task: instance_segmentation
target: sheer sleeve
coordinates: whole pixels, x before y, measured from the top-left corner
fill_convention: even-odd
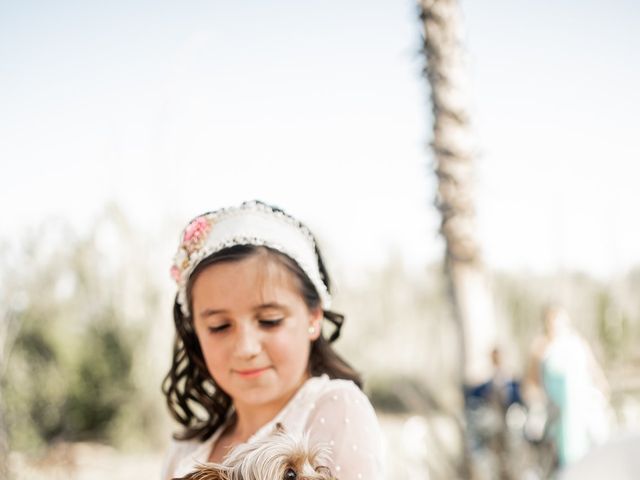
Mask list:
[[[329,447],[332,464],[328,465],[338,480],[379,480],[384,478],[383,439],[375,412],[367,397],[351,381],[340,381],[335,383],[318,397],[307,422],[305,430],[309,432],[310,442],[315,443],[323,443]]]
[[[178,475],[178,469],[181,461],[185,459],[190,459],[200,444],[193,441],[181,441],[171,440],[171,441],[167,449],[162,463],[160,479],[163,480],[170,480]]]
[[[162,465],[160,479],[163,480],[170,480],[173,476],[180,453],[180,449],[176,441],[174,439],[169,445],[165,454]]]

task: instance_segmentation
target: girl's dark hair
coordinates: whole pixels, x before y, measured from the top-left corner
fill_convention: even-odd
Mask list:
[[[176,333],[174,344],[172,365],[162,384],[162,390],[166,397],[168,407],[172,415],[184,428],[183,432],[173,435],[178,440],[197,439],[203,441],[209,438],[225,421],[232,403],[228,394],[218,387],[208,371],[194,328],[191,316],[184,316],[179,305],[175,300],[173,311]],[[321,300],[312,282],[296,262],[286,255],[267,247],[251,245],[236,245],[219,251],[202,260],[191,275],[187,287],[187,296],[190,305],[192,285],[199,273],[210,265],[222,262],[235,262],[245,259],[262,251],[288,269],[298,281],[300,292],[308,308],[312,310],[320,307]],[[326,339],[322,335],[312,343],[309,356],[308,371],[311,376],[326,374],[331,378],[338,378],[351,380],[362,389],[361,376],[343,359],[334,351],[330,344],[338,338],[344,319],[343,315],[323,309],[323,317],[334,325],[334,331]],[[316,246],[316,254],[323,282],[330,292],[330,280],[319,251]]]

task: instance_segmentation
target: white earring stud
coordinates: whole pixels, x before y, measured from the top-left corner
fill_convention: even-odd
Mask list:
[[[313,335],[315,332],[315,328],[314,326],[310,326],[308,329],[308,333],[311,335]]]

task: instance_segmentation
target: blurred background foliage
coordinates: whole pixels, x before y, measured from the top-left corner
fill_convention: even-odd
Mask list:
[[[34,452],[57,442],[84,441],[102,442],[121,448],[161,449],[167,442],[172,428],[159,386],[169,364],[173,336],[171,314],[173,291],[166,269],[171,257],[173,225],[164,232],[140,232],[130,224],[116,205],[109,205],[86,233],[76,232],[60,221],[51,221],[23,234],[15,244],[0,245],[0,270],[2,306],[2,404],[10,449]],[[357,281],[338,270],[333,272],[336,280],[336,310],[346,313],[347,323],[337,347],[364,374],[369,395],[381,414],[425,414],[445,409],[456,387],[451,380],[457,363],[455,331],[449,311],[442,268],[438,265],[409,266],[400,254],[391,254],[383,266],[364,273]],[[525,272],[493,272],[491,279],[503,352],[508,367],[517,377],[523,373],[532,338],[540,332],[542,307],[550,301],[563,303],[572,314],[577,328],[592,344],[611,380],[614,404],[620,424],[637,424],[640,359],[640,268],[606,282],[570,271],[547,276]]]
[[[17,247],[3,246],[1,267],[4,333],[2,384],[5,421],[11,449],[35,450],[59,441],[94,440],[123,446],[159,442],[160,410],[159,393],[160,373],[149,356],[157,337],[151,334],[159,317],[161,291],[146,262],[149,245],[136,234],[116,206],[108,206],[87,234],[81,235],[59,221],[52,221],[24,234]]]
[[[407,269],[399,256],[392,256],[384,267],[367,275],[365,281],[357,285],[344,285],[338,296],[338,308],[347,313],[348,324],[343,340],[337,347],[358,365],[366,365],[369,378],[377,384],[384,378],[404,375],[426,384],[435,395],[446,395],[447,388],[452,387],[450,379],[456,363],[455,334],[446,294],[446,284],[441,266],[432,265],[422,269]],[[503,352],[508,368],[518,377],[526,367],[532,339],[542,331],[542,310],[549,303],[563,304],[569,311],[577,329],[593,347],[599,359],[603,364],[616,391],[632,388],[634,375],[640,367],[640,266],[623,275],[607,280],[594,278],[579,272],[561,272],[551,275],[523,272],[493,271],[490,277],[499,335],[499,347]]]

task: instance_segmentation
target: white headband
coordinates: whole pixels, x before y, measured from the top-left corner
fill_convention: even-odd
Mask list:
[[[178,286],[177,300],[184,315],[189,317],[189,308],[186,289],[189,278],[198,264],[205,258],[225,248],[237,245],[253,245],[270,247],[292,258],[311,280],[321,298],[322,308],[326,310],[330,308],[331,298],[320,274],[313,236],[308,229],[294,218],[259,201],[250,201],[242,204],[238,207],[231,207],[204,214],[192,220],[183,232],[178,250],[174,258],[171,274]]]

